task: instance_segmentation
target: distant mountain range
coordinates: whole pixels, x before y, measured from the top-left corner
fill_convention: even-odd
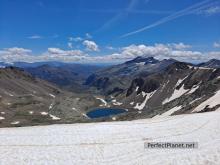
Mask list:
[[[113,116],[99,119],[89,119],[86,113],[95,108],[114,108],[125,109],[126,113],[115,115],[115,120],[129,120],[143,118],[158,117],[186,113],[192,113],[213,111],[220,107],[220,61],[214,59],[207,62],[196,65],[179,61],[172,59],[157,60],[152,57],[138,57],[124,63],[107,67],[78,64],[67,64],[56,62],[32,63],[19,63],[10,64],[0,63],[0,126],[19,126],[58,123],[67,123],[111,120]],[[20,68],[14,67],[19,66]]]

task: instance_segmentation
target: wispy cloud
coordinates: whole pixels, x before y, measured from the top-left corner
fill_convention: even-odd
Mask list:
[[[85,36],[87,39],[91,39],[92,37],[92,35],[88,33],[86,33]]]
[[[44,36],[37,35],[33,35],[26,38],[31,39],[42,39],[43,37]]]
[[[220,42],[214,42],[213,47],[216,48],[220,48]]]
[[[201,14],[209,16],[213,15],[218,14],[220,13],[220,6],[212,6],[212,7],[202,10],[198,11],[198,14]]]
[[[83,40],[83,38],[79,37],[68,37],[68,40],[71,41],[78,42]]]
[[[138,3],[138,0],[130,0],[130,2],[125,10],[119,11],[119,13],[117,14],[101,26],[97,31],[101,31],[111,26],[116,22],[124,18],[129,12],[135,8]]]
[[[72,49],[73,47],[73,45],[70,41],[69,43],[68,41],[67,46]]]
[[[152,28],[160,25],[173,20],[183,16],[195,13],[203,9],[209,8],[210,7],[214,5],[213,1],[216,1],[214,0],[207,0],[200,2],[188,7],[184,9],[174,13],[169,16],[163,18],[158,21],[155,22],[151,24],[139,29],[125,34],[121,36],[121,38],[136,34],[141,32]]]
[[[166,10],[162,11],[164,10],[145,10],[135,9],[131,9],[128,11],[127,12],[134,14],[154,14],[158,15],[165,14],[170,14],[174,13],[174,11]],[[126,9],[104,9],[106,10],[102,9],[89,9],[85,10],[85,12],[89,12],[104,13],[119,13],[123,11],[124,13],[124,11],[126,12]]]

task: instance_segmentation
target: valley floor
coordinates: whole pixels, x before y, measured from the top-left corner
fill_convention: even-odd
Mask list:
[[[164,164],[193,164],[197,165],[220,164],[220,110],[217,111],[197,114],[183,115],[162,118],[138,120],[134,121],[97,123],[81,124],[61,125],[41,126],[17,128],[0,128],[0,164],[49,164],[47,165],[64,164],[84,165],[93,164],[116,164],[120,165],[139,164],[153,164],[157,165]],[[150,149],[144,148],[144,142],[153,142],[198,142],[199,149]]]

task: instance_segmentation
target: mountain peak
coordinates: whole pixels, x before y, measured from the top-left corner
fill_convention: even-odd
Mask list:
[[[138,63],[145,62],[145,64],[152,63],[150,64],[154,64],[160,61],[157,60],[153,57],[147,57],[139,56],[137,57],[132,60],[125,62],[127,64],[134,63]]]
[[[208,61],[200,64],[198,66],[212,68],[220,68],[220,60],[216,59],[212,59]]]

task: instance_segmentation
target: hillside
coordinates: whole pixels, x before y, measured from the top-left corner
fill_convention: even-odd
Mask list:
[[[91,96],[72,93],[64,91],[53,85],[43,80],[35,78],[26,72],[18,68],[10,67],[0,69],[0,127],[20,126],[31,125],[59,123],[77,122],[89,120],[85,114],[89,107],[100,103],[96,99]]]

